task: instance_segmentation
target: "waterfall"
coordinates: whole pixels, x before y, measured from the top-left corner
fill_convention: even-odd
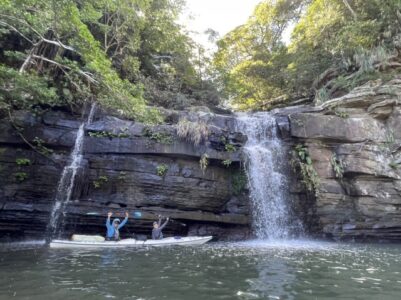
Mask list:
[[[253,222],[253,228],[258,239],[283,239],[288,238],[291,234],[292,219],[291,207],[289,199],[289,185],[287,176],[288,162],[288,150],[283,144],[278,135],[276,121],[274,116],[268,113],[257,113],[253,114],[242,114],[237,117],[237,129],[247,135],[248,139],[243,149],[245,157],[245,165],[250,193]],[[295,226],[300,227],[299,223]]]
[[[82,162],[82,153],[84,138],[85,129],[85,125],[89,125],[92,122],[96,108],[96,104],[94,102],[91,107],[90,112],[86,121],[81,124],[77,132],[74,147],[70,155],[69,164],[64,167],[61,177],[59,181],[54,204],[50,217],[50,222],[48,228],[49,234],[54,237],[60,234],[60,218],[63,213],[64,215],[64,210],[71,198],[72,192],[74,187],[75,179]]]

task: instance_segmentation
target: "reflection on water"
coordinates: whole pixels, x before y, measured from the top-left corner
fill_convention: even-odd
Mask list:
[[[176,248],[142,248],[126,250],[118,249],[90,250],[71,250],[49,249],[34,243],[2,246],[0,252],[0,299],[147,299],[197,300],[228,299],[399,299],[401,294],[401,246],[367,245],[356,245],[303,241],[268,243],[255,241],[243,243],[211,244],[200,247]]]

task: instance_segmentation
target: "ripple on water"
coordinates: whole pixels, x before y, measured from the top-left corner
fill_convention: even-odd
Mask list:
[[[8,259],[0,260],[0,299],[8,299],[16,293],[16,299],[69,299],[73,298],[82,299],[116,298],[123,299],[181,299],[200,300],[225,299],[330,299],[347,297],[353,299],[398,299],[401,292],[399,276],[401,265],[399,258],[401,251],[400,247],[392,246],[345,244],[297,240],[299,241],[254,241],[238,243],[222,243],[210,244],[200,247],[174,248],[109,249],[97,250],[70,250],[39,248],[7,247],[1,256]]]

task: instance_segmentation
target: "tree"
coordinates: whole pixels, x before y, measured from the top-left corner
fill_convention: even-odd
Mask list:
[[[73,110],[79,110],[86,101],[98,101],[104,108],[116,111],[125,116],[146,122],[160,122],[160,114],[148,104],[171,105],[165,101],[157,101],[154,95],[166,92],[171,96],[184,94],[194,98],[194,103],[206,101],[192,96],[202,85],[195,66],[191,40],[176,21],[183,4],[183,0],[45,0],[1,0],[0,27],[0,58],[3,63],[0,76],[6,80],[1,86],[0,95],[3,108],[14,109],[42,106],[67,106]],[[29,81],[44,93],[42,99],[37,99],[38,93],[29,94]],[[43,104],[44,99],[50,100]]]
[[[346,92],[355,85],[379,76],[383,69],[399,66],[398,52],[401,47],[401,2],[397,0],[382,1],[378,0],[313,0],[309,1],[267,0],[257,6],[253,14],[247,22],[232,31],[218,41],[219,49],[214,58],[214,64],[219,71],[220,79],[235,106],[241,109],[268,109],[278,99],[290,99],[296,97],[312,97],[323,87],[328,97]],[[295,24],[289,45],[284,44],[282,38],[283,32],[290,24]]]
[[[264,1],[259,4],[246,24],[238,27],[229,33],[218,42],[218,50],[214,58],[214,63],[221,75],[221,79],[225,84],[227,92],[232,99],[234,104],[243,109],[260,107],[267,99],[280,96],[286,88],[287,76],[284,70],[289,57],[282,39],[284,30],[293,22],[298,20],[306,1],[296,0],[280,0],[278,1]]]

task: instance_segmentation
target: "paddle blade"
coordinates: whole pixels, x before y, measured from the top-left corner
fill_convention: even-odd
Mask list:
[[[142,217],[142,213],[138,211],[136,211],[133,213],[133,217],[136,218],[141,218]]]
[[[96,216],[101,215],[99,213],[95,212],[89,212],[85,214],[88,215],[92,215]]]

